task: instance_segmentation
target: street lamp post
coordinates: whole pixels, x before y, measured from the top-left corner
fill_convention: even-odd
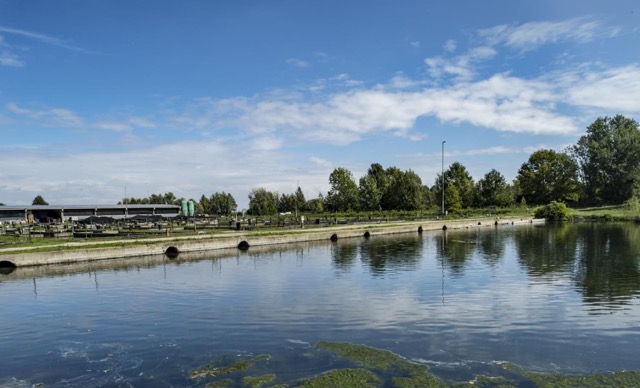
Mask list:
[[[444,177],[444,145],[447,141],[442,141],[442,172],[441,176],[442,182],[442,216],[446,215],[445,214],[444,201],[445,196]]]

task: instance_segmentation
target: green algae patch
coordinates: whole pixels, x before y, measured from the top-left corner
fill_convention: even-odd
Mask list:
[[[257,376],[247,376],[243,378],[243,383],[248,386],[252,388],[257,388],[269,383],[275,379],[277,375],[273,374],[265,374],[267,375]]]
[[[455,385],[455,387],[460,388],[473,388],[477,387],[482,388],[512,388],[518,386],[513,381],[506,378],[502,376],[491,376],[479,375],[472,381],[466,383]]]
[[[233,381],[229,379],[225,379],[223,380],[218,381],[214,382],[211,382],[206,385],[206,388],[223,388],[232,387],[233,385]]]
[[[572,375],[550,374],[527,372],[521,373],[524,377],[536,386],[541,388],[550,387],[560,387],[564,388],[573,387],[627,387],[640,386],[640,371],[621,371],[619,372],[589,375]]]
[[[388,370],[392,366],[407,362],[404,359],[395,353],[385,350],[378,349],[364,345],[339,342],[320,341],[316,344],[316,348],[334,353],[343,358],[348,359],[363,367],[371,369],[376,369],[384,371]]]
[[[338,342],[321,341],[316,344],[316,348],[331,352],[351,361],[362,367],[382,372],[383,377],[390,379],[393,386],[401,388],[418,387],[442,387],[446,386],[444,382],[429,372],[428,366],[414,363],[408,361],[402,357],[392,352],[363,345]]]
[[[235,361],[230,364],[222,366],[215,363],[214,364],[210,364],[191,370],[189,374],[190,378],[195,379],[200,379],[208,377],[210,378],[247,370],[257,363],[269,360],[270,356],[265,354],[260,356],[243,358]]]
[[[379,387],[380,378],[372,372],[366,369],[337,369],[325,373],[319,376],[305,382],[301,387],[314,388],[333,388],[331,387],[370,388]]]

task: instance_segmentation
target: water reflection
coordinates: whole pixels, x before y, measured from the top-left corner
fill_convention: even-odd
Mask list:
[[[505,247],[507,243],[511,238],[510,234],[503,231],[496,227],[483,233],[478,233],[478,250],[484,262],[488,265],[494,267],[501,261],[505,253]]]
[[[219,356],[270,353],[277,360],[299,350],[305,354],[298,364],[270,363],[286,381],[297,379],[301,364],[319,374],[332,366],[307,357],[309,345],[321,340],[362,343],[383,348],[429,363],[433,370],[458,382],[469,366],[503,359],[540,370],[585,371],[636,368],[639,340],[640,302],[635,300],[640,290],[640,226],[632,224],[569,224],[565,225],[486,227],[340,240],[269,247],[181,254],[175,261],[161,255],[122,260],[17,269],[0,277],[4,300],[0,322],[4,353],[22,355],[3,360],[16,379],[30,382],[34,370],[43,371],[40,380],[48,386],[144,385],[195,386],[184,373]]]
[[[583,296],[585,304],[600,308],[604,306],[614,307],[626,304],[640,291],[640,272],[639,268],[640,250],[640,228],[633,224],[601,224],[586,223],[576,224],[549,225],[545,227],[524,228],[516,230],[515,235],[516,250],[519,262],[531,277],[551,277],[564,276],[572,279],[576,288]]]
[[[575,276],[576,285],[583,294],[585,302],[589,304],[620,305],[628,303],[640,291],[640,272],[638,268],[640,255],[640,230],[637,226],[616,224],[608,225],[581,224],[575,229],[580,230],[580,238],[577,243],[577,262]]]
[[[336,268],[345,271],[350,270],[354,265],[356,261],[358,252],[358,245],[359,241],[355,239],[350,239],[346,240],[342,240],[331,243],[331,256],[333,264]]]
[[[575,261],[578,237],[579,232],[575,225],[567,224],[550,224],[545,226],[522,228],[515,228],[515,244],[518,260],[522,267],[527,271],[530,276],[544,276],[548,274],[561,273],[571,273]]]
[[[408,270],[415,269],[423,256],[422,254],[424,241],[420,235],[406,234],[399,236],[387,236],[374,238],[363,241],[360,245],[360,257],[362,262],[368,265],[373,275],[380,275],[389,270]]]
[[[478,230],[468,230],[463,231],[455,231],[451,232],[447,231],[442,232],[441,238],[436,238],[436,251],[441,259],[444,259],[444,263],[450,270],[452,277],[459,277],[463,275],[465,266],[468,260],[476,248]]]

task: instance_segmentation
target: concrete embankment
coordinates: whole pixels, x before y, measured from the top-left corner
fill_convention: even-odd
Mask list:
[[[542,220],[526,218],[502,219],[498,220],[487,218],[468,220],[452,220],[422,221],[375,224],[364,224],[306,229],[293,229],[271,233],[244,231],[236,231],[218,235],[204,235],[104,242],[105,247],[99,247],[101,242],[82,243],[78,242],[60,244],[59,248],[40,252],[31,252],[26,247],[23,251],[16,249],[8,249],[0,250],[0,262],[5,266],[25,267],[52,264],[73,263],[166,254],[171,257],[180,253],[232,249],[247,249],[252,246],[265,246],[296,243],[359,237],[372,237],[378,235],[401,233],[418,233],[431,230],[456,229],[545,222]]]

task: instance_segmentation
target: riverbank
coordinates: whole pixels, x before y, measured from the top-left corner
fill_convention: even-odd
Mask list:
[[[477,218],[462,220],[438,220],[364,224],[301,229],[290,229],[255,232],[249,231],[232,231],[222,234],[123,240],[80,242],[69,242],[43,247],[0,248],[0,266],[11,267],[23,267],[56,264],[63,264],[166,254],[170,258],[176,258],[180,253],[199,252],[226,249],[248,249],[253,246],[263,246],[327,240],[333,241],[344,238],[371,237],[378,235],[401,233],[419,233],[430,230],[459,229],[477,227],[494,227],[502,225],[544,223],[544,220],[528,218],[507,218],[498,220],[490,218]]]

